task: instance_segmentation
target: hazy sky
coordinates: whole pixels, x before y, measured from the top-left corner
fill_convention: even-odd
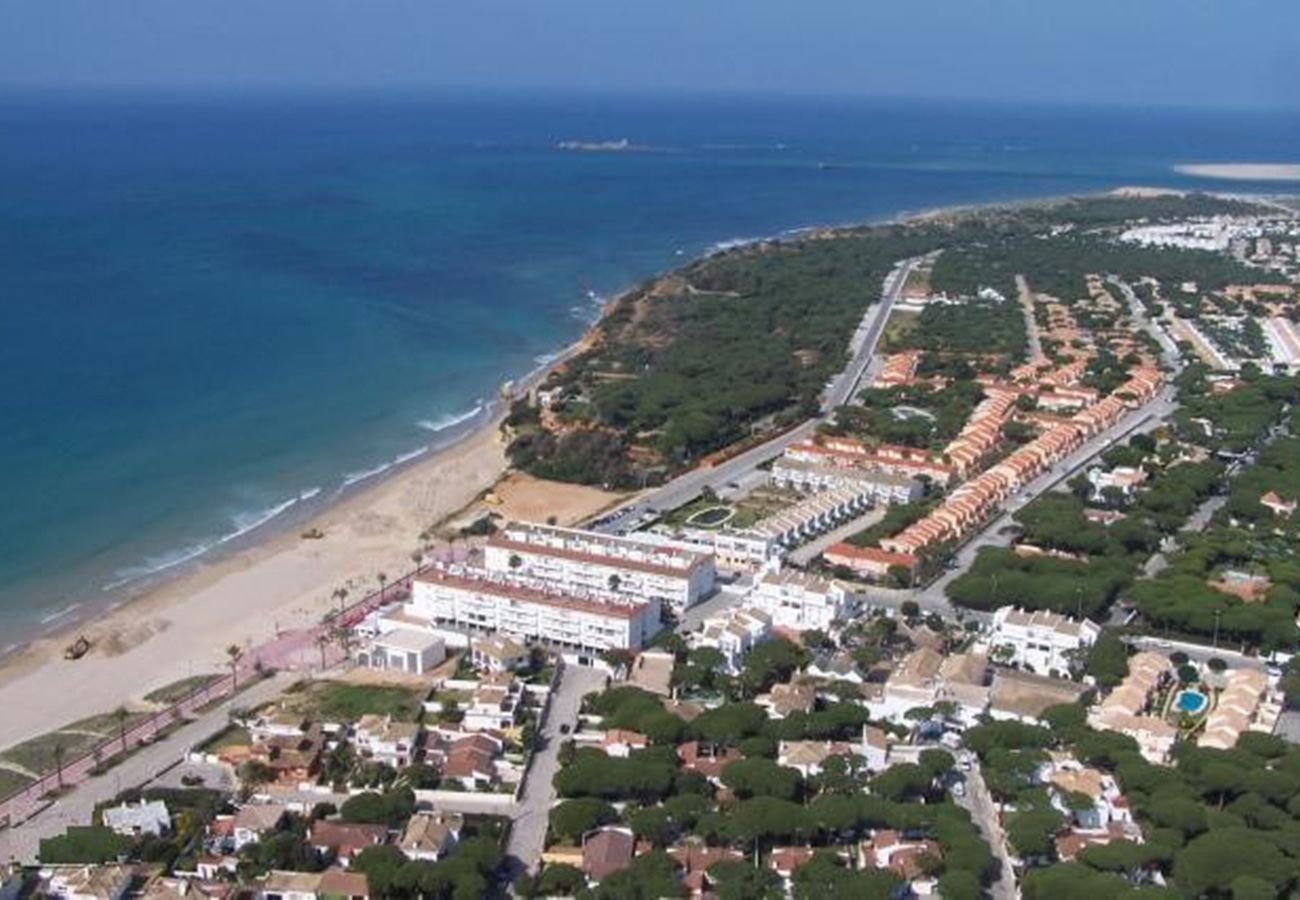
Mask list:
[[[1300,4],[1292,0],[733,0],[218,0],[0,0],[0,85],[324,86],[650,89],[912,96],[1200,106],[1300,107]]]

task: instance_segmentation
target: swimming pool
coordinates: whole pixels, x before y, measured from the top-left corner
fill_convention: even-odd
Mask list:
[[[1208,702],[1206,695],[1198,691],[1192,690],[1183,690],[1177,695],[1176,700],[1177,707],[1182,711],[1189,714],[1196,714],[1202,711]]]

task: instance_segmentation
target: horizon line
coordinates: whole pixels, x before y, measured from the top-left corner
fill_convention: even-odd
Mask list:
[[[592,86],[546,85],[387,84],[261,83],[222,84],[209,82],[183,83],[66,83],[0,82],[0,96],[135,97],[307,97],[384,96],[396,99],[474,97],[508,99],[531,98],[636,98],[640,99],[810,102],[902,104],[913,103],[940,106],[970,105],[1008,108],[1142,112],[1190,112],[1232,114],[1300,114],[1300,106],[1200,104],[1102,99],[973,96],[832,91],[781,91],[750,89],[626,86],[613,88]]]

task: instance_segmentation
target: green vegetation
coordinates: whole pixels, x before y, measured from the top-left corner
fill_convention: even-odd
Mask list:
[[[122,710],[120,715],[111,713],[93,716],[70,724],[59,730],[42,735],[9,748],[0,754],[0,759],[33,773],[46,774],[56,771],[59,756],[65,762],[79,757],[110,738],[117,738],[134,727],[145,715]],[[121,751],[121,746],[110,747],[110,752]]]
[[[184,678],[159,688],[145,695],[143,699],[147,702],[167,706],[177,703],[187,698],[207,685],[221,679],[224,676],[213,674],[204,674]]]
[[[860,405],[839,407],[835,414],[835,425],[826,431],[865,437],[877,441],[939,451],[957,435],[978,403],[983,399],[983,390],[976,381],[954,381],[938,391],[927,385],[908,385],[885,389],[873,388],[862,391],[859,396]]]
[[[1300,825],[1293,816],[1300,810],[1300,748],[1271,736],[1246,732],[1232,751],[1203,749],[1187,743],[1176,746],[1173,766],[1155,766],[1142,758],[1132,740],[1119,734],[1091,732],[1078,716],[1059,720],[1051,730],[1012,723],[985,724],[967,732],[967,744],[976,748],[984,763],[986,779],[996,799],[1018,804],[1007,828],[1012,840],[1034,850],[1047,850],[1040,858],[1048,865],[1027,872],[1023,885],[1026,898],[1131,896],[1131,884],[1144,884],[1155,871],[1166,877],[1181,896],[1287,896],[1300,872]],[[1029,779],[1036,762],[1047,749],[1071,750],[1079,759],[1113,774],[1145,832],[1145,844],[1122,841],[1085,850],[1074,864],[1053,864],[1055,850],[1045,840],[1056,827],[1044,804],[1043,792]]]
[[[371,896],[390,898],[438,898],[444,900],[492,896],[495,873],[502,860],[499,823],[492,819],[484,819],[473,826],[468,819],[462,838],[448,855],[436,862],[408,860],[398,847],[390,844],[365,848],[354,860],[351,869],[366,874]]]
[[[921,314],[916,327],[896,343],[899,349],[910,347],[938,354],[998,355],[1006,358],[1004,362],[1018,362],[1024,359],[1027,347],[1027,332],[1023,313],[1012,292],[1003,291],[1005,301],[970,299],[962,303],[942,305],[928,304]],[[981,284],[959,293],[973,298]],[[940,258],[940,263],[949,255],[946,251]]]
[[[422,710],[422,692],[408,688],[383,685],[357,684],[334,681],[321,681],[299,687],[290,697],[294,707],[310,720],[354,723],[366,714],[391,715],[396,721],[416,721]]]
[[[69,826],[65,834],[50,838],[41,839],[38,855],[41,862],[47,865],[72,864],[98,864],[114,861],[129,850],[132,844],[131,839],[121,836],[104,826],[75,826]]]
[[[33,784],[34,780],[18,772],[4,768],[0,768],[0,797],[7,797]]]

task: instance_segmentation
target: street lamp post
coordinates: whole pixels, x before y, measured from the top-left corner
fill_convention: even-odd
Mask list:
[[[1214,617],[1213,648],[1217,651],[1217,644],[1220,620],[1222,614],[1222,610],[1214,610]]]

